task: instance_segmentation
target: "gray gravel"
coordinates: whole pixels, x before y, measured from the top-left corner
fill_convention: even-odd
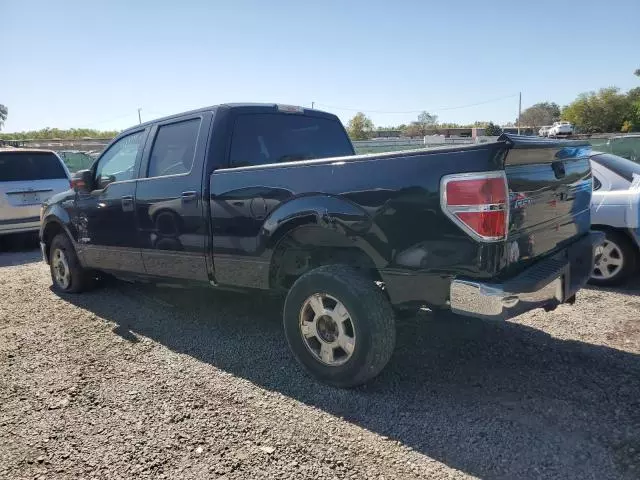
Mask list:
[[[366,387],[348,391],[321,386],[303,374],[289,354],[282,332],[279,303],[267,297],[198,290],[188,291],[115,283],[88,294],[60,297],[51,291],[48,270],[35,252],[0,253],[0,478],[275,478],[381,478],[595,479],[640,479],[640,282],[619,291],[584,290],[575,307],[563,306],[553,313],[535,312],[508,323],[493,323],[425,313],[398,325],[398,350],[381,376]]]

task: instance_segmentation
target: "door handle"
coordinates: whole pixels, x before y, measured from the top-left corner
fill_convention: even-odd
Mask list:
[[[185,191],[187,192],[182,192],[181,197],[182,202],[185,203],[197,200],[198,196],[197,192],[195,191]]]
[[[123,211],[133,211],[133,196],[122,196],[121,198],[121,202]]]

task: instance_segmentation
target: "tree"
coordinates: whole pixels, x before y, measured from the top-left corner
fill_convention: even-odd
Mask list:
[[[373,123],[363,112],[359,112],[349,121],[347,129],[349,135],[352,140],[365,140],[369,138],[371,131],[375,128]]]
[[[635,70],[634,74],[639,77],[640,77],[640,68],[639,68]]]
[[[520,118],[520,126],[540,127],[546,125],[550,125],[559,120],[561,112],[559,107],[556,103],[550,102],[542,102],[533,105],[522,112]]]
[[[501,127],[497,125],[496,126],[493,122],[489,122],[484,128],[484,132],[485,136],[499,136],[503,133]]]
[[[8,110],[6,106],[2,104],[0,104],[0,130],[4,124],[5,120],[6,121],[8,114]]]
[[[425,135],[425,127],[421,124],[417,122],[412,122],[411,124],[406,126],[402,131],[402,134],[407,137],[421,137]]]
[[[425,128],[429,126],[435,126],[437,123],[437,115],[432,115],[425,111],[422,111],[418,116],[418,123],[422,124]]]
[[[628,95],[622,94],[617,87],[602,88],[597,92],[581,93],[576,100],[569,105],[563,108],[561,118],[572,123],[582,131],[586,133],[593,133],[616,132],[620,130],[624,121],[632,115],[632,102]]]
[[[102,131],[84,128],[76,129],[68,129],[64,130],[55,128],[46,128],[36,131],[27,131],[12,133],[0,133],[0,139],[9,140],[47,139],[80,139],[87,138],[110,139],[119,134],[119,131]]]

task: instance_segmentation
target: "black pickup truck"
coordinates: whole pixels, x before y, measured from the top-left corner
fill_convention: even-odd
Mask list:
[[[558,304],[575,301],[575,293],[590,277],[594,249],[603,236],[590,230],[590,204],[592,185],[587,143],[503,135],[493,143],[358,156],[338,118],[320,111],[279,105],[226,104],[168,117],[127,129],[111,142],[90,170],[79,172],[73,180],[74,189],[51,198],[41,210],[41,248],[57,290],[74,293],[88,289],[100,274],[159,283],[203,283],[214,287],[270,290],[286,294],[283,317],[285,335],[297,360],[318,379],[338,387],[361,384],[379,373],[391,357],[395,343],[395,312],[425,306],[483,318],[506,319],[534,308],[554,309]]]

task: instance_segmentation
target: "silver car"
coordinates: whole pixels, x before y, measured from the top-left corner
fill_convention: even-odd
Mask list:
[[[40,207],[43,202],[53,195],[70,189],[70,174],[63,161],[54,152],[46,150],[20,149],[0,149],[0,235],[27,232],[38,232],[40,223]]]
[[[596,252],[597,261],[594,266],[590,282],[594,284],[606,286],[620,284],[638,271],[638,262],[640,258],[640,165],[624,158],[609,153],[593,152],[591,162],[594,181],[591,209],[591,221],[593,228],[604,231],[606,235],[605,243]]]

